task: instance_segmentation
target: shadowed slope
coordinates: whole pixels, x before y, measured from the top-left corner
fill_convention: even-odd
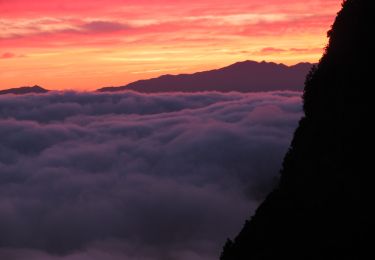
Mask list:
[[[233,242],[228,240],[221,257],[222,260],[295,259],[361,259],[370,252],[369,238],[372,233],[369,228],[374,215],[370,214],[373,207],[371,174],[373,165],[369,155],[372,148],[370,144],[373,133],[369,133],[373,112],[369,92],[372,83],[373,51],[374,41],[372,37],[374,4],[373,0],[349,0],[344,2],[343,8],[339,13],[329,34],[330,40],[326,52],[317,67],[311,71],[306,80],[304,98],[304,107],[305,115],[295,133],[290,149],[285,158],[279,184],[260,206],[251,220],[246,222],[245,226]],[[373,258],[367,255],[366,259]]]

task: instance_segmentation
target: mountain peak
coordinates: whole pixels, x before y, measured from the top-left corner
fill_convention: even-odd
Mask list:
[[[17,88],[6,89],[4,90],[0,90],[0,95],[9,94],[15,94],[17,95],[35,93],[46,93],[50,90],[47,90],[37,85],[33,85],[35,86],[25,86]]]
[[[271,66],[277,66],[288,67],[288,66],[282,63],[269,62],[265,61],[264,60],[260,62],[252,60],[247,60],[243,61],[237,62],[226,67],[239,66],[262,66],[266,65]]]

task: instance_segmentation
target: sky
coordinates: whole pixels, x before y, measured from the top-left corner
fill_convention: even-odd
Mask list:
[[[326,35],[341,4],[341,0],[311,0],[307,1],[293,0],[191,0],[187,1],[173,0],[29,0],[0,0],[0,89],[37,84],[49,89],[57,90],[72,89],[80,91],[86,91],[108,86],[118,86],[140,79],[150,78],[165,74],[189,73],[222,67],[241,60],[272,61],[289,65],[301,62],[317,62],[320,58],[327,41]]]

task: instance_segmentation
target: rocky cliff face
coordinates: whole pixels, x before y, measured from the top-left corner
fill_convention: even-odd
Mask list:
[[[373,117],[370,90],[373,84],[372,73],[374,59],[373,54],[374,41],[372,36],[375,5],[373,0],[346,0],[328,35],[330,39],[326,52],[319,63],[308,75],[305,83],[304,102],[305,117],[301,120],[283,164],[281,172],[280,183],[261,205],[254,216],[248,221],[234,241],[227,241],[220,260],[297,259],[362,259],[366,253],[372,253],[370,243],[373,202],[372,195],[373,183],[370,178],[373,174],[372,153],[370,125]]]

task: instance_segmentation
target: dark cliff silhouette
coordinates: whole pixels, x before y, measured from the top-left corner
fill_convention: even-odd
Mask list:
[[[348,0],[343,3],[343,9],[339,12],[332,28],[328,33],[329,44],[320,62],[307,76],[304,95],[304,108],[305,116],[301,120],[283,164],[279,184],[260,206],[253,217],[248,221],[234,241],[228,240],[221,255],[221,260],[318,259],[373,259],[372,240],[373,205],[373,183],[372,179],[374,165],[371,159],[373,153],[371,141],[374,133],[369,131],[373,115],[373,106],[369,93],[373,83],[373,53],[374,41],[371,37],[373,30],[374,0]]]
[[[214,91],[227,92],[231,91],[248,92],[270,91],[277,90],[298,90],[302,92],[305,75],[311,68],[313,64],[307,63],[302,63],[292,66],[287,66],[283,64],[270,63],[266,62],[245,61],[236,63],[220,69],[191,74],[171,75],[165,75],[157,78],[146,80],[140,80],[121,87],[108,87],[99,89],[98,91],[112,91],[131,90],[148,93],[167,92],[185,92]]]
[[[35,85],[36,86],[28,87],[30,86],[23,87],[0,90],[0,95],[9,94],[15,94],[17,95],[34,93],[38,94],[50,92],[47,90],[39,86]]]

